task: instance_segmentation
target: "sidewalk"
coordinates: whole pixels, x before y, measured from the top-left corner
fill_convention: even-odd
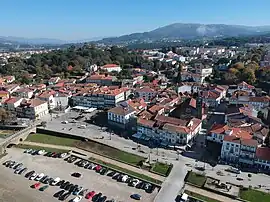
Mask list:
[[[225,202],[239,202],[239,200],[235,200],[231,198],[221,195],[202,189],[198,188],[197,187],[186,184],[185,185],[184,189],[201,195],[206,196],[210,198],[214,199],[218,201]]]
[[[150,177],[158,180],[163,181],[165,180],[165,177],[158,175],[142,169],[131,166],[109,158],[96,154],[79,149],[75,147],[64,146],[60,145],[55,145],[40,143],[25,141],[20,144],[45,147],[59,149],[68,150],[72,150],[79,153],[86,154],[87,156],[83,158],[90,158],[90,157],[103,161],[107,163],[113,164],[120,167],[127,169],[131,171],[143,174]]]

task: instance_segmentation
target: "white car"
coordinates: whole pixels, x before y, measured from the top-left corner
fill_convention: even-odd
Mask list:
[[[33,173],[30,177],[29,180],[33,180],[39,175],[37,173]]]
[[[38,155],[42,155],[46,153],[46,151],[44,150],[39,150],[38,153]]]
[[[44,173],[40,173],[37,177],[36,175],[35,181],[39,181],[46,175]]]
[[[53,182],[52,181],[51,185],[55,186],[61,179],[58,177],[56,178],[55,178]]]
[[[129,177],[127,176],[129,175],[126,175],[122,176],[122,180],[121,178],[122,182],[126,182]]]
[[[63,153],[59,156],[62,158],[63,158],[67,157],[68,153]]]
[[[136,187],[139,183],[140,181],[138,179],[134,179],[133,183],[132,181],[132,186]]]
[[[81,196],[77,196],[71,201],[73,202],[77,202],[81,201],[83,197]]]
[[[27,149],[26,151],[25,149],[25,153],[29,153],[33,150],[31,149]]]

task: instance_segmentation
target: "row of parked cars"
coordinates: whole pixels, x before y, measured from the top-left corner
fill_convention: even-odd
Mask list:
[[[24,151],[24,153],[34,155],[43,155],[48,157],[59,158],[64,158],[68,156],[70,154],[66,153],[62,153],[52,152],[48,152],[44,150],[43,150],[28,149]]]
[[[76,166],[82,167],[86,169],[93,170],[102,175],[106,175],[110,177],[111,177],[119,182],[127,183],[128,185],[129,186],[144,190],[148,193],[152,193],[154,191],[155,187],[154,185],[146,182],[141,181],[138,179],[134,178],[122,173],[116,172],[118,171],[111,170],[107,168],[97,164],[91,162],[87,160],[82,159],[71,155],[64,160],[68,162],[69,163],[75,163]],[[134,194],[130,197],[140,201],[141,197],[139,194],[138,194]]]

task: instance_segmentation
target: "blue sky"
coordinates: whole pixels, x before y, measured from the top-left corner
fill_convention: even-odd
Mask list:
[[[66,40],[81,39],[88,39],[93,37],[106,36],[115,36],[137,32],[149,31],[156,28],[176,22],[191,23],[213,23],[249,25],[270,25],[270,0],[170,0],[69,0],[1,0],[0,4],[1,8],[0,13],[0,36],[39,37],[54,38]]]

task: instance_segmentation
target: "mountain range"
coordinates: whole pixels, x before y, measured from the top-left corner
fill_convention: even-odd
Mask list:
[[[92,41],[96,41],[100,43],[112,44],[125,43],[151,42],[155,41],[164,40],[173,40],[194,39],[206,37],[209,38],[242,36],[255,35],[270,33],[270,26],[249,26],[235,25],[215,24],[181,23],[174,23],[148,32],[134,33],[117,37],[109,37],[101,39],[103,37],[98,37],[80,40],[67,41],[63,40],[56,39],[42,38],[32,38],[14,37],[10,36],[6,37],[0,37],[0,43],[10,43],[38,45],[45,44],[60,44],[58,45],[69,43],[80,43]]]
[[[270,26],[248,26],[236,25],[214,24],[206,24],[184,23],[174,23],[148,32],[138,33],[134,33],[127,35],[125,35],[118,37],[105,38],[98,42],[109,43],[123,43],[130,42],[128,43],[159,41],[157,40],[171,39],[169,40],[179,39],[177,40],[186,39],[193,39],[205,37],[211,38],[222,37],[228,37],[254,35],[264,34],[270,32]]]

